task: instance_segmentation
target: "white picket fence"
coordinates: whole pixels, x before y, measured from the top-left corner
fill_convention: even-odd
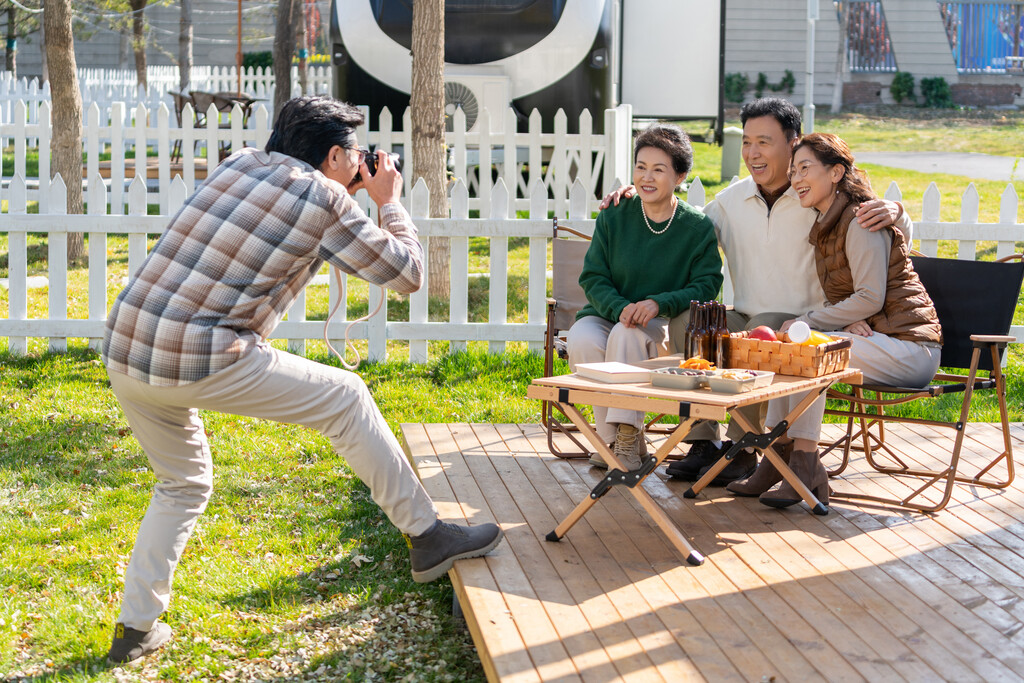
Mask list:
[[[387,301],[373,318],[352,327],[349,338],[369,340],[369,359],[384,360],[388,339],[409,340],[409,359],[417,363],[426,361],[428,340],[450,341],[452,350],[464,348],[468,341],[488,341],[491,352],[502,352],[507,341],[528,341],[531,348],[541,349],[544,330],[548,241],[553,227],[548,215],[546,187],[538,180],[532,188],[530,218],[508,218],[509,195],[501,178],[491,190],[491,218],[469,219],[469,189],[460,180],[452,187],[450,219],[429,219],[428,191],[421,178],[411,194],[411,208],[425,251],[432,237],[451,237],[451,288],[449,322],[427,321],[427,287],[411,295],[409,321],[387,321]],[[68,338],[86,338],[98,349],[109,305],[106,294],[108,276],[106,259],[89,259],[88,319],[68,319],[67,232],[87,233],[90,254],[105,254],[108,233],[128,234],[128,276],[136,272],[146,256],[147,236],[161,233],[169,216],[146,216],[146,190],[141,178],[134,179],[128,192],[126,216],[106,215],[109,198],[103,183],[93,183],[88,197],[89,212],[85,215],[67,215],[63,208],[67,189],[58,175],[50,186],[52,210],[46,214],[29,214],[25,180],[18,174],[0,198],[8,201],[8,213],[0,214],[0,234],[7,232],[9,268],[9,316],[0,320],[0,337],[8,337],[8,348],[15,353],[27,353],[29,337],[46,337],[52,351],[65,351]],[[530,238],[528,323],[507,322],[507,267],[508,239],[516,237]],[[469,323],[469,237],[490,237],[489,318],[487,323]],[[48,254],[48,318],[28,319],[28,233],[46,233]],[[295,303],[274,337],[288,339],[290,348],[303,353],[305,340],[323,338],[324,321],[308,320],[304,293]],[[593,231],[586,188],[578,179],[573,188],[568,220],[589,234]],[[170,190],[170,213],[175,212],[188,196],[183,179],[175,177]],[[328,332],[330,338],[341,338],[347,325],[343,306]],[[331,279],[329,302],[347,298],[347,291]],[[371,286],[369,306],[372,310],[385,293],[379,288]],[[363,191],[358,198],[372,215],[374,208]]]
[[[567,116],[560,110],[555,117],[552,130],[544,132],[540,115],[536,110],[530,116],[528,133],[515,131],[515,115],[511,107],[505,111],[505,133],[498,135],[489,134],[490,111],[481,110],[475,131],[466,132],[466,117],[460,108],[453,117],[454,132],[447,133],[451,167],[471,190],[470,209],[485,212],[491,207],[492,172],[480,173],[480,169],[494,169],[515,197],[507,206],[508,215],[532,209],[527,189],[541,180],[549,193],[548,210],[565,217],[568,207],[569,188],[578,179],[590,193],[589,206],[595,210],[601,194],[616,177],[625,178],[629,175],[632,120],[628,104],[604,112],[604,134],[594,134],[591,113],[585,110],[579,117],[579,133],[567,134]],[[89,182],[103,182],[110,187],[110,214],[123,215],[125,190],[142,167],[154,162],[156,179],[147,183],[150,204],[159,204],[161,214],[167,214],[172,177],[181,177],[189,194],[197,187],[197,169],[211,174],[219,163],[221,147],[264,146],[271,132],[270,114],[261,103],[248,118],[248,127],[243,127],[243,112],[239,106],[222,117],[211,104],[204,127],[195,127],[191,104],[184,107],[180,129],[171,109],[161,102],[154,111],[141,104],[129,110],[123,103],[115,102],[105,111],[96,102],[87,107],[83,136],[86,157],[85,192],[90,194]],[[52,203],[48,192],[51,131],[49,102],[41,102],[36,110],[38,123],[29,123],[30,104],[19,100],[13,104],[12,123],[0,124],[0,139],[12,140],[15,150],[14,169],[4,169],[3,176],[26,175],[27,151],[34,141],[39,151],[39,178],[27,178],[29,201],[38,201],[44,213]],[[380,130],[372,131],[364,125],[356,131],[360,144],[407,151],[412,150],[412,127],[409,109],[404,113],[402,131],[394,131],[391,113],[385,109],[380,116]],[[107,180],[97,180],[101,154],[109,154]],[[411,157],[404,153],[404,176],[415,177]],[[181,161],[172,168],[171,152],[180,140]],[[126,162],[128,150],[135,152],[135,160]]]
[[[238,90],[237,67],[198,65],[192,67],[189,81],[191,89],[213,92]],[[127,92],[132,93],[138,78],[134,69],[123,70],[103,69],[78,69],[79,87],[112,87],[125,88]],[[272,93],[276,81],[272,67],[244,67],[241,74],[242,91],[248,93]],[[148,88],[163,92],[179,90],[179,75],[177,66],[148,66],[147,71]],[[307,94],[328,94],[332,92],[332,72],[329,66],[307,66]],[[298,66],[292,65],[291,70],[291,81],[294,95],[302,94],[299,88]],[[132,101],[121,98],[115,101]]]
[[[130,112],[140,104],[154,112],[162,102],[174,112],[174,103],[170,93],[179,91],[179,78],[176,66],[149,66],[147,70],[148,88],[142,88],[137,85],[137,77],[134,70],[91,69],[78,69],[78,77],[83,103],[83,125],[87,123],[86,113],[93,103],[105,112],[116,102],[126,103],[126,112]],[[42,103],[51,101],[49,82],[40,83],[38,79],[15,79],[9,71],[0,72],[0,125],[14,122],[14,104],[20,100],[26,104],[26,122],[31,125],[39,123],[39,108]],[[236,67],[197,66],[192,68],[189,89],[210,92],[234,92],[239,90]],[[242,91],[264,101],[272,120],[272,108],[275,90],[275,78],[271,68],[244,68],[242,72]],[[291,68],[291,93],[293,97],[305,94],[330,94],[332,90],[331,69],[325,66],[308,67],[307,72],[307,86],[304,92],[300,86],[297,65]],[[172,116],[171,127],[177,127],[177,120]]]
[[[526,342],[537,351],[543,343],[548,268],[547,249],[552,227],[547,208],[547,189],[539,179],[530,186],[528,219],[510,217],[511,196],[502,178],[491,188],[488,218],[470,218],[469,190],[461,180],[451,188],[449,219],[429,219],[428,193],[421,179],[412,190],[410,205],[425,251],[433,237],[451,237],[451,294],[447,322],[427,321],[427,287],[410,296],[409,320],[387,321],[386,299],[380,311],[368,321],[354,325],[349,338],[368,340],[369,359],[386,359],[388,340],[408,340],[410,362],[425,362],[429,341],[449,341],[451,350],[463,349],[468,341],[486,341],[491,352],[502,352],[509,341]],[[140,177],[133,181],[128,192],[126,216],[106,215],[110,197],[102,182],[90,183],[87,216],[64,215],[65,186],[58,176],[51,186],[50,210],[42,214],[29,214],[25,179],[18,174],[0,197],[8,202],[8,213],[0,214],[0,232],[8,235],[9,283],[9,315],[0,319],[0,337],[7,337],[10,351],[26,354],[28,338],[47,338],[51,350],[66,350],[67,338],[89,338],[91,346],[98,347],[111,301],[106,300],[107,266],[105,259],[89,259],[88,319],[68,319],[67,232],[83,232],[89,235],[90,254],[105,254],[108,233],[128,233],[128,274],[134,274],[146,256],[147,235],[160,234],[169,216],[146,216],[147,191]],[[997,241],[997,255],[1013,253],[1015,241],[1024,241],[1024,226],[1018,222],[1019,201],[1011,184],[1002,195],[999,223],[978,223],[978,193],[972,183],[961,196],[961,221],[939,222],[942,198],[933,183],[924,194],[923,219],[914,226],[922,252],[936,256],[940,239],[958,242],[958,258],[975,259],[978,241]],[[529,237],[528,315],[526,323],[508,322],[508,243],[514,237]],[[488,322],[469,322],[469,237],[487,237],[490,241]],[[48,254],[48,318],[28,319],[28,233],[46,233]],[[307,319],[305,294],[301,295],[275,333],[301,354],[306,340],[320,339],[324,331],[324,321]],[[596,222],[591,218],[589,189],[578,178],[571,189],[566,223],[590,235]],[[175,178],[170,187],[168,213],[173,213],[188,196],[182,178]],[[688,202],[703,207],[706,195],[698,178],[689,187]],[[341,337],[346,325],[343,307],[327,334],[332,339]],[[348,293],[331,279],[329,301],[345,300]],[[369,306],[372,311],[384,292],[371,286]],[[903,195],[894,183],[885,196],[897,200]],[[1011,329],[1019,342],[1024,340],[1024,325]],[[358,198],[372,215],[373,209],[363,191]]]

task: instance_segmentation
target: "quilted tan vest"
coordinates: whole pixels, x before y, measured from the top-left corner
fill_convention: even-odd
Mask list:
[[[942,342],[941,329],[933,303],[913,268],[905,238],[899,230],[891,226],[886,229],[891,245],[889,255],[886,291],[882,310],[866,320],[873,330],[900,339],[910,341]],[[852,273],[845,249],[847,232],[857,210],[857,203],[851,201],[847,195],[840,193],[824,216],[820,217],[811,230],[809,240],[815,250],[817,272],[827,301],[834,305],[854,294]]]

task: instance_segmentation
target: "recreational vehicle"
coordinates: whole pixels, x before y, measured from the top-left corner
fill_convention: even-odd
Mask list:
[[[498,114],[511,105],[516,114],[522,131],[530,114],[536,108],[547,123],[560,108],[567,113],[571,133],[580,112],[586,108],[594,114],[595,131],[600,131],[604,119],[598,112],[628,101],[638,117],[720,119],[723,58],[724,0],[445,0],[445,99],[449,115],[461,106],[472,131],[481,107],[491,112],[491,132],[502,132],[504,121]],[[411,46],[412,0],[332,0],[331,29],[336,97],[370,107],[370,125],[375,128],[380,110],[386,105],[398,122],[409,103],[412,68]]]

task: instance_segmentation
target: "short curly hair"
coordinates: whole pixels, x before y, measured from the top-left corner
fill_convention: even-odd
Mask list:
[[[634,165],[640,150],[645,147],[655,147],[665,152],[672,160],[673,169],[679,174],[688,174],[693,164],[693,148],[690,140],[686,133],[678,126],[667,124],[653,124],[639,133],[634,141]]]

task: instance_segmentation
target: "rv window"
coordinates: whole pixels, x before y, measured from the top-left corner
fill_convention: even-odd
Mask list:
[[[452,13],[520,13],[537,4],[539,0],[445,0],[445,11]],[[547,0],[552,7],[552,16],[556,18],[561,16],[566,0]],[[385,0],[372,0],[374,15],[377,19],[381,18],[383,7]],[[400,0],[411,12],[412,0]]]
[[[445,0],[445,7],[446,11],[459,12],[520,12],[535,4],[536,0]]]

